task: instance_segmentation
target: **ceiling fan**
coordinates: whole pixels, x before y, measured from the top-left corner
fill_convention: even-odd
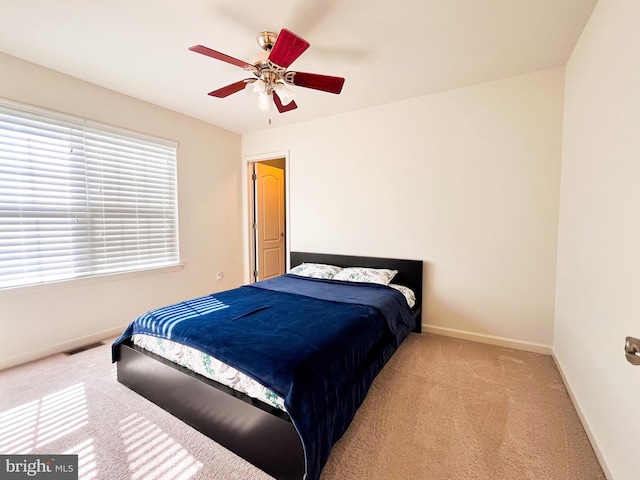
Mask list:
[[[267,101],[270,96],[279,112],[283,113],[298,108],[293,98],[293,92],[285,85],[294,85],[337,94],[341,93],[345,78],[286,70],[311,44],[287,29],[282,29],[278,35],[273,32],[261,32],[257,37],[257,41],[263,51],[254,56],[250,63],[234,58],[201,45],[191,46],[189,50],[223,61],[242,68],[254,74],[255,78],[246,78],[208,93],[207,94],[221,99],[246,88],[256,93],[265,94]]]

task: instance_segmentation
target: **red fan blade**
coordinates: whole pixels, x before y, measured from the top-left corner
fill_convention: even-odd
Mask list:
[[[297,108],[295,101],[291,101],[288,105],[283,105],[279,97],[276,92],[273,92],[273,100],[277,108],[280,113],[284,113],[286,112]]]
[[[250,79],[245,79],[226,86],[214,91],[207,94],[218,98],[224,98],[245,88],[248,83],[254,83],[255,79],[248,78]]]
[[[204,46],[200,45],[196,45],[189,48],[189,50],[198,53],[232,64],[238,66],[242,68],[248,68],[252,66],[246,62],[237,59],[216,51]]]
[[[269,58],[272,62],[281,67],[286,68],[294,62],[310,45],[307,41],[298,36],[286,29],[282,29],[270,53]]]
[[[289,72],[288,73],[294,73],[292,81],[294,85],[323,91],[331,93],[338,94],[341,92],[345,79],[341,77],[337,77],[301,72]]]

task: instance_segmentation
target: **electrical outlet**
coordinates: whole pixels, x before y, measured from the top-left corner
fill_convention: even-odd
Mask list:
[[[222,280],[224,275],[223,276],[223,272],[217,272],[216,275],[216,280],[218,281]]]

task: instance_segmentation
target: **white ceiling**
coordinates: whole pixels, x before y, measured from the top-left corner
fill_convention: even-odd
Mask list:
[[[207,92],[249,76],[238,67],[188,51],[188,47],[198,43],[247,62],[260,50],[254,38],[261,31],[287,28],[310,42],[311,46],[289,69],[347,78],[340,96],[293,86],[299,109],[282,114],[275,111],[271,114],[273,126],[289,124],[549,68],[565,64],[597,0],[211,0],[1,0],[0,5],[0,51],[107,88],[177,111],[241,134],[268,128],[267,115],[242,91],[224,99],[209,97]]]

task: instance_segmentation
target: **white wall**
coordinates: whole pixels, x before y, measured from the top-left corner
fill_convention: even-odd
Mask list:
[[[626,336],[640,337],[640,68],[640,3],[636,0],[601,0],[597,5],[566,67],[564,146],[562,169],[554,354],[574,395],[610,479],[623,480],[637,479],[640,471],[640,441],[640,368],[626,363],[623,349]]]
[[[243,157],[288,150],[290,155],[289,185],[290,189],[291,249],[296,250],[422,259],[427,263],[426,312],[422,322],[433,331],[491,341],[515,341],[515,345],[549,352],[552,343],[563,103],[563,69],[558,68],[372,108],[329,118],[244,135],[241,141]]]
[[[149,309],[194,296],[237,286],[243,280],[242,257],[240,139],[237,135],[213,126],[14,58],[0,53],[0,97],[34,105],[173,140],[179,142],[178,165],[180,247],[184,268],[175,272],[141,275],[118,275],[96,280],[81,280],[42,286],[0,291],[0,369],[5,367],[118,333],[137,315]],[[215,271],[222,271],[225,275],[222,281],[215,281]]]

